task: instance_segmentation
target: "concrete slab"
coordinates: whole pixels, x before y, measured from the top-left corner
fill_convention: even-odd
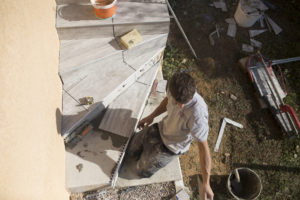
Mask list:
[[[114,170],[118,162],[120,156],[123,150],[123,147],[127,140],[128,139],[122,137],[110,134],[102,131],[92,130],[89,134],[82,138],[82,140],[72,149],[66,149],[66,188],[72,192],[82,192],[99,188],[101,187],[110,186],[111,177]]]

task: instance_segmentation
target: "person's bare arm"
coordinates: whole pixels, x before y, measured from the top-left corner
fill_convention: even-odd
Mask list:
[[[158,107],[148,116],[139,121],[138,126],[138,128],[143,129],[146,127],[147,127],[152,123],[154,118],[165,112],[166,112],[167,108],[166,107],[168,102],[168,98],[166,97],[165,97]]]
[[[213,196],[214,196],[213,192],[210,186],[210,178],[211,164],[211,160],[210,153],[207,141],[203,141],[205,142],[198,142],[199,156],[203,182],[202,187],[201,196],[202,194],[202,200],[204,200],[208,199],[213,200]]]

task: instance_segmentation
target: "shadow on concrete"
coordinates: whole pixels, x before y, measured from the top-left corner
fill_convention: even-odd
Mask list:
[[[56,124],[57,132],[60,136],[61,135],[62,121],[62,114],[59,108],[56,108],[56,115],[55,113],[56,117]]]
[[[78,181],[79,183],[81,178],[85,179],[86,175],[83,177],[81,173],[92,175],[93,173],[97,173],[98,178],[96,182],[99,182],[98,187],[102,187],[103,182],[109,186],[113,173],[114,174],[115,170],[119,170],[119,163],[126,144],[129,138],[118,135],[101,130],[98,127],[105,113],[109,112],[114,116],[122,117],[120,121],[116,121],[114,117],[110,120],[114,123],[110,125],[115,126],[125,126],[124,131],[132,130],[133,132],[137,119],[131,117],[133,111],[126,109],[98,109],[101,104],[94,107],[94,110],[85,116],[83,122],[87,122],[93,126],[93,129],[88,134],[83,137],[79,137],[73,145],[66,145],[66,152],[68,152],[66,160],[67,179],[72,179],[68,182],[72,183],[77,182],[76,177],[80,177]],[[68,120],[72,119],[76,119],[83,114],[81,113],[75,116],[63,116],[63,119],[67,118]],[[93,169],[96,171],[87,172],[88,169]],[[99,168],[92,167],[95,163]],[[103,177],[102,182],[98,177]],[[83,183],[82,188],[86,187]],[[61,116],[57,116],[58,120]]]
[[[82,140],[77,143],[75,147],[71,148],[66,148],[66,151],[72,154],[74,154],[78,163],[71,162],[66,164],[67,167],[76,167],[78,174],[87,166],[80,161],[81,159],[98,165],[100,169],[98,171],[90,172],[90,174],[95,173],[102,173],[103,179],[111,178],[114,170],[118,164],[119,158],[123,150],[122,145],[126,144],[127,138],[119,136],[99,130],[93,129],[89,134],[82,138]],[[105,183],[109,185],[109,182]],[[80,169],[78,168],[80,165]],[[70,170],[74,171],[73,169]]]
[[[93,7],[90,5],[89,5],[70,4],[68,6],[64,6],[59,9],[58,12],[59,15],[66,20],[71,21],[91,20],[99,20],[95,15]]]

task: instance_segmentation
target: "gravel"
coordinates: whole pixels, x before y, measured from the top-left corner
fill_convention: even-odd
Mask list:
[[[147,185],[130,187],[126,188],[116,189],[108,189],[104,191],[97,191],[97,193],[89,193],[88,195],[78,194],[71,194],[71,200],[168,200],[175,196],[176,190],[175,192],[175,187],[174,182],[167,182],[165,183],[160,183]],[[98,194],[96,195],[93,194]]]

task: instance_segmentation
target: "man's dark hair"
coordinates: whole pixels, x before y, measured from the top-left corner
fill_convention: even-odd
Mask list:
[[[182,73],[175,73],[171,78],[169,81],[168,86],[168,88],[173,98],[179,103],[184,104],[191,100],[196,90],[196,85],[194,79],[188,74],[184,72],[180,72]]]

